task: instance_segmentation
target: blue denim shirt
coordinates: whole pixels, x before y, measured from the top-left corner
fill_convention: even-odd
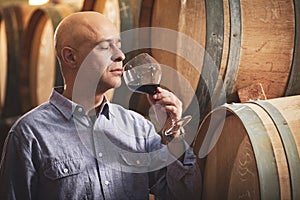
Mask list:
[[[137,199],[148,199],[149,192],[161,199],[200,199],[199,193],[201,189],[201,178],[196,159],[191,149],[186,150],[183,164],[169,154],[166,146],[161,143],[161,138],[156,132],[153,125],[142,116],[132,111],[127,110],[118,105],[107,102],[103,105],[99,115],[95,117],[87,116],[82,107],[62,96],[58,90],[54,89],[49,101],[39,106],[26,114],[17,121],[11,129],[7,138],[2,156],[0,168],[0,199],[20,199],[24,200],[29,199],[57,200],[62,199],[104,199],[108,200]]]

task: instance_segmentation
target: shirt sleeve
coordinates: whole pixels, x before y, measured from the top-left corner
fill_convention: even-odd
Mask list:
[[[3,150],[0,166],[0,200],[10,200],[21,199],[23,200],[36,199],[31,195],[35,193],[31,190],[38,187],[33,186],[37,183],[37,181],[34,164],[31,159],[31,154],[29,150],[25,145],[26,142],[24,140],[17,136],[16,132],[12,131],[7,136]]]
[[[192,148],[188,148],[185,153],[183,163],[177,160],[169,165],[167,167],[167,173],[166,178],[168,189],[168,196],[172,199],[188,199],[193,200],[193,199],[197,200],[201,199],[202,183],[202,178],[199,167],[197,162],[196,157],[193,152]]]
[[[202,179],[199,164],[198,166],[197,159],[191,147],[185,142],[186,151],[184,153],[183,162],[179,161],[168,152],[166,156],[161,156],[159,158],[168,157],[167,165],[163,168],[154,172],[149,173],[150,187],[150,192],[152,193],[160,199],[166,199],[171,200],[176,199],[180,200],[185,199],[193,200],[193,199],[197,200],[201,199]],[[159,142],[161,145],[161,138],[156,132],[157,137],[153,137],[152,144],[152,149],[157,147]],[[163,144],[161,148],[167,149]],[[172,162],[169,161],[172,160]]]

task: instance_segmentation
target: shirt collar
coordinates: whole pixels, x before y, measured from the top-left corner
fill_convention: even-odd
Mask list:
[[[66,118],[70,120],[74,112],[78,111],[78,107],[81,107],[83,110],[82,106],[81,106],[74,102],[68,99],[62,95],[63,91],[63,87],[55,87],[54,89],[53,87],[52,93],[50,97],[50,103],[56,107],[62,114]],[[99,113],[103,114],[108,120],[109,118],[109,113],[110,115],[109,108],[109,103],[106,97],[104,97],[103,103],[97,108],[95,109],[99,109]]]
[[[94,114],[95,118],[99,116],[99,114],[100,114],[104,115],[108,120],[109,118],[109,110],[108,101],[106,97],[104,96],[103,102],[101,104],[91,111],[90,110],[89,114],[90,112],[92,117]]]

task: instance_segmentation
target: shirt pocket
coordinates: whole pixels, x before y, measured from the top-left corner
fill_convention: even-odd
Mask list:
[[[47,197],[43,196],[43,199],[92,199],[93,195],[91,179],[87,171],[86,166],[84,159],[80,158],[69,158],[62,160],[56,159],[49,160],[43,171],[45,179],[44,185],[49,193]]]
[[[66,159],[68,160],[57,161],[53,162],[45,169],[44,174],[46,177],[52,180],[54,180],[70,176],[75,175],[81,173],[84,169],[84,165],[81,159]]]
[[[124,152],[120,153],[120,157],[121,155],[123,165],[122,166],[122,170],[128,172],[141,173],[148,172],[150,164],[151,164],[151,159],[148,153],[141,153],[127,152]]]

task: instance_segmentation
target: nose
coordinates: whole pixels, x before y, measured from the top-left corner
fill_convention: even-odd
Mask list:
[[[121,49],[115,47],[114,50],[113,57],[112,55],[112,60],[115,62],[120,62],[124,60],[125,58],[125,56]]]

